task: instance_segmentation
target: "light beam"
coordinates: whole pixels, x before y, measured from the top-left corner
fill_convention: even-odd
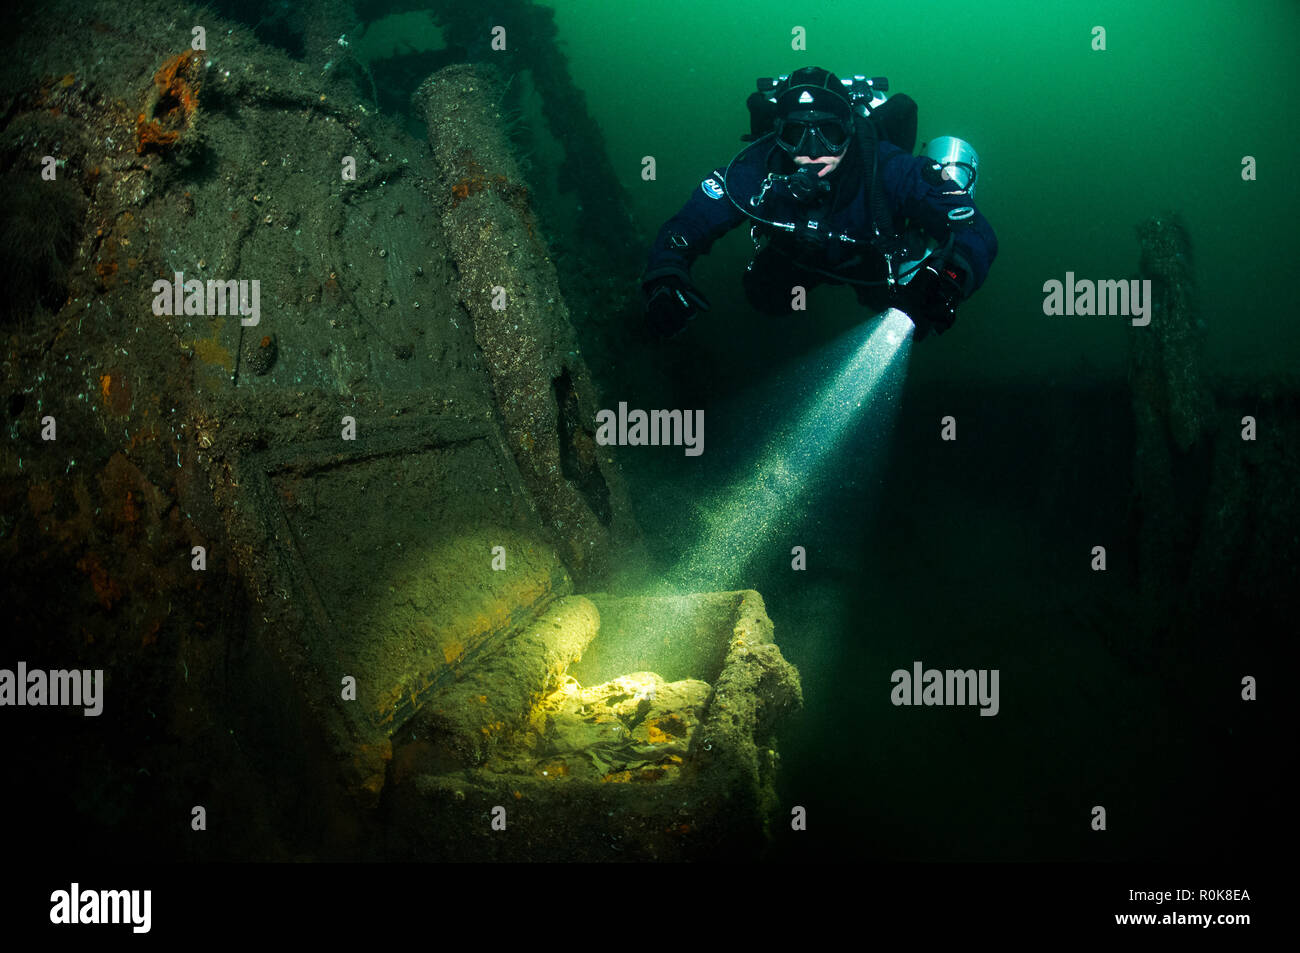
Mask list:
[[[701,512],[698,539],[667,576],[664,588],[671,591],[704,591],[745,587],[745,573],[759,548],[769,546],[779,531],[792,529],[792,518],[817,501],[816,485],[854,420],[874,429],[879,447],[884,447],[897,415],[898,396],[906,371],[913,328],[910,318],[891,308],[872,322],[864,322],[798,371],[801,378],[823,373],[826,365],[839,361],[839,369],[827,383],[812,387],[803,407],[790,411],[752,463],[737,472],[732,487],[717,495]],[[783,387],[778,399],[789,398],[789,389]]]

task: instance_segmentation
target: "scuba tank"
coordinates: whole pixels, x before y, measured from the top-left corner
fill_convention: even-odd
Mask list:
[[[956,137],[944,136],[930,141],[923,146],[921,156],[930,159],[939,166],[941,179],[953,186],[945,190],[952,193],[963,192],[973,198],[978,173],[979,161],[978,155],[970,144]]]
[[[923,145],[920,155],[933,161],[926,175],[927,180],[947,194],[962,194],[972,199],[979,172],[979,156],[970,144],[956,137],[944,136],[933,140]],[[900,268],[899,284],[906,284],[918,272],[925,261],[932,256],[948,257],[947,243],[942,244],[933,239],[928,239],[924,252],[917,258],[903,262]],[[952,209],[949,216],[952,226],[957,227],[975,214],[972,205]]]

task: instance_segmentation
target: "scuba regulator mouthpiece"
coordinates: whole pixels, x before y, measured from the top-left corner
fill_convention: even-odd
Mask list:
[[[769,193],[775,197],[794,200],[802,205],[809,206],[813,205],[831,192],[831,184],[819,175],[825,164],[809,164],[800,167],[797,171],[786,175],[770,173],[763,182],[759,193],[750,199],[751,208],[759,208],[768,197]]]
[[[831,185],[819,174],[826,164],[810,164],[801,167],[794,173],[784,177],[785,188],[792,197],[803,204],[812,204],[831,192]]]

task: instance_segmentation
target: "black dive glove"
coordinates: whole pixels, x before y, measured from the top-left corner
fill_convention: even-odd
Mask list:
[[[685,329],[687,322],[695,316],[697,310],[709,311],[710,306],[706,298],[678,275],[665,275],[645,283],[642,287],[646,305],[646,326],[655,337],[665,339],[675,336]]]
[[[966,275],[961,265],[952,261],[942,264],[928,258],[919,267],[918,273],[904,288],[902,309],[908,314],[915,326],[914,341],[922,340],[932,331],[940,334],[949,329],[955,321],[955,308],[964,298]]]

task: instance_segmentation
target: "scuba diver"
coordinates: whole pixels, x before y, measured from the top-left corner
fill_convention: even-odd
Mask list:
[[[658,231],[642,281],[647,327],[657,338],[675,337],[708,302],[691,282],[690,266],[724,234],[748,219],[756,251],[742,278],[747,297],[755,309],[774,316],[791,314],[796,285],[808,290],[821,283],[852,285],[860,303],[876,312],[895,307],[912,318],[915,341],[952,327],[956,307],[983,284],[997,251],[997,240],[987,220],[972,204],[979,159],[967,143],[949,136],[934,140],[915,157],[917,105],[905,94],[886,98],[887,80],[859,75],[845,82],[823,68],[809,67],[776,79],[760,79],[748,103],[751,119],[750,143],[726,167],[714,169],[682,209]]]

